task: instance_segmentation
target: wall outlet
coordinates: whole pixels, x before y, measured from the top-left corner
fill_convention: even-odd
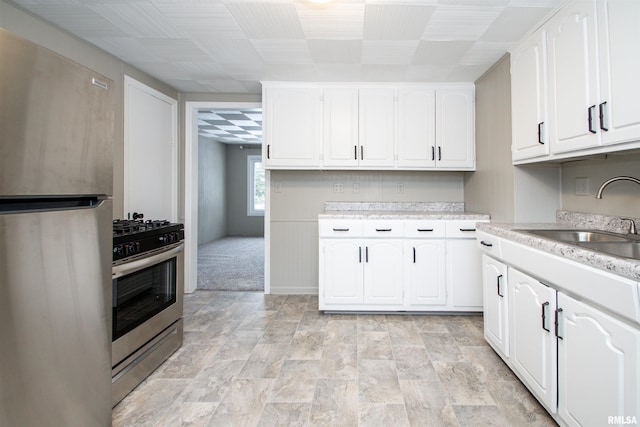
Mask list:
[[[339,183],[337,183],[333,185],[333,192],[336,193],[342,193],[344,192],[344,188],[343,184]]]
[[[404,184],[400,183],[398,184],[397,185],[397,192],[400,194],[404,193]]]
[[[359,193],[360,191],[360,184],[358,183],[353,183],[353,193]]]
[[[590,191],[589,178],[585,177],[577,177],[575,180],[575,195],[580,196],[588,196],[590,195]]]

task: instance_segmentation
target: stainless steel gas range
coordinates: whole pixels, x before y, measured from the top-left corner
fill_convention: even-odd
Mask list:
[[[182,224],[171,223],[167,221],[114,220],[113,227],[112,306],[112,405],[114,406],[121,400],[182,345],[183,336],[182,319],[183,310],[184,242],[184,229]]]

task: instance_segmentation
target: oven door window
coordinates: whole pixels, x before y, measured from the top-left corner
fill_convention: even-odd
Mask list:
[[[113,337],[114,341],[176,302],[176,257],[166,261],[113,280]]]

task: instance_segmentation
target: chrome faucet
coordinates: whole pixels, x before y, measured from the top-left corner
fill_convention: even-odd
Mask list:
[[[607,186],[613,182],[618,181],[630,181],[640,185],[640,179],[628,176],[618,176],[609,179],[602,183],[602,184],[597,192],[596,197],[598,199],[602,199],[602,194],[604,190]],[[620,218],[621,220],[625,220],[630,221],[630,227],[629,234],[637,234],[637,230],[636,225],[634,219],[630,218]]]
[[[640,179],[628,176],[618,176],[609,179],[602,183],[602,184],[597,192],[596,197],[598,199],[602,199],[602,194],[604,189],[610,184],[616,181],[630,181],[640,185]]]

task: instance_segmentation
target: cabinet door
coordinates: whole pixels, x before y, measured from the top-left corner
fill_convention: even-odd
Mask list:
[[[508,324],[508,300],[507,269],[506,265],[486,255],[482,255],[483,281],[484,327],[484,335],[486,340],[490,342],[497,351],[505,358],[509,357]]]
[[[321,90],[317,88],[307,88],[269,87],[264,90],[263,98],[264,109],[263,107],[266,167],[320,167],[321,121],[322,116],[321,105]]]
[[[598,107],[600,118],[599,125],[604,144],[609,144],[632,141],[640,139],[640,109],[637,104],[640,94],[640,57],[638,49],[640,42],[640,1],[614,1],[598,1],[599,12],[598,16],[600,57],[601,92],[600,103]]]
[[[452,307],[461,311],[482,311],[483,307],[482,260],[480,251],[477,247],[476,239],[448,239],[447,242],[446,266],[448,287],[451,295],[450,302]]]
[[[424,90],[402,90],[398,92],[398,167],[435,167],[435,90],[431,89]]]
[[[405,261],[407,301],[407,306],[443,306],[447,304],[445,268],[445,240],[422,239],[405,242]]]
[[[395,118],[394,90],[381,88],[379,89],[360,89],[359,94],[359,139],[360,145],[359,150],[360,166],[371,167],[390,167],[394,165],[394,140],[395,132],[394,128]]]
[[[357,304],[363,302],[363,274],[364,250],[361,240],[343,239],[321,239],[320,268],[321,273],[320,282],[320,309],[324,309],[324,304]]]
[[[555,413],[557,408],[557,364],[556,359],[557,347],[553,324],[556,305],[556,291],[548,287],[531,277],[510,267],[508,271],[509,301],[509,323],[510,357],[514,370],[529,389],[551,413]]]
[[[323,96],[324,126],[323,141],[323,165],[328,166],[357,166],[359,157],[358,126],[358,90],[345,88],[324,89]]]
[[[551,152],[556,153],[578,150],[596,146],[600,144],[597,107],[599,102],[597,65],[596,0],[579,0],[567,4],[550,23],[548,36],[549,98]]]
[[[473,169],[475,165],[475,146],[474,107],[475,101],[473,87],[457,89],[437,89],[436,94],[436,166],[440,168],[463,169]]]
[[[403,301],[402,241],[395,239],[383,239],[377,240],[372,239],[364,241],[365,250],[364,285],[364,304],[387,305],[402,305]]]
[[[542,29],[511,54],[512,125],[512,157],[514,161],[542,156],[549,154],[548,122],[546,115],[547,106],[546,97],[547,84],[546,77],[546,30]]]
[[[607,425],[611,416],[638,416],[640,412],[640,373],[638,369],[640,342],[640,330],[618,321],[594,308],[558,292],[558,306],[562,311],[559,317],[558,364],[559,397],[558,413],[567,426]]]

